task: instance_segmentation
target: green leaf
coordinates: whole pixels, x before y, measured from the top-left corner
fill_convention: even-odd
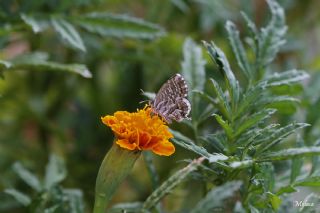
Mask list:
[[[320,185],[320,176],[315,176],[311,177],[308,177],[304,179],[298,181],[294,183],[293,182],[293,186],[300,186],[315,187],[319,187]],[[318,152],[317,154],[319,154]]]
[[[242,161],[236,161],[230,162],[229,166],[234,169],[242,169],[247,168],[253,165],[254,161],[255,160],[246,160]]]
[[[310,173],[310,175],[314,174],[319,168],[318,164],[319,160],[319,156],[313,156],[312,159],[312,167]],[[320,139],[318,139],[314,144],[314,146],[318,146],[316,147],[320,146]]]
[[[288,124],[288,125],[278,129],[272,133],[269,137],[261,138],[261,139],[256,141],[255,144],[260,144],[257,149],[256,155],[257,153],[257,155],[267,150],[277,144],[291,134],[297,131],[298,129],[303,128],[309,126],[309,124],[303,123],[290,123],[292,124]]]
[[[287,186],[282,187],[277,191],[276,195],[277,193],[278,196],[283,194],[286,193],[293,193],[298,191],[292,186],[290,185]]]
[[[78,25],[89,32],[97,34],[103,36],[109,36],[122,38],[124,37],[133,38],[150,39],[154,39],[163,36],[165,33],[163,29],[159,26],[134,17],[129,16],[125,15],[120,15],[108,13],[93,13],[89,14],[86,14],[82,16],[72,20],[72,22]]]
[[[180,132],[170,129],[170,131],[174,136],[174,138],[172,140],[174,143],[188,150],[198,154],[207,158],[209,158],[211,154],[204,148],[200,146],[195,145],[193,141],[187,137],[181,134]]]
[[[217,121],[224,130],[227,136],[231,141],[233,137],[233,130],[230,126],[227,121],[223,120],[224,119],[220,116],[216,114],[213,114],[213,115]]]
[[[142,203],[140,202],[133,202],[131,203],[120,203],[112,206],[112,208],[107,212],[114,213],[123,213],[124,211],[127,212],[139,212],[142,206]]]
[[[242,123],[241,122],[239,127],[237,127],[237,130],[235,134],[235,137],[237,137],[243,133],[245,131],[250,128],[251,128],[260,122],[261,122],[268,118],[277,111],[274,109],[264,109],[259,112],[255,113],[254,114],[250,116],[245,118],[245,119]]]
[[[291,168],[290,183],[293,183],[299,175],[300,174],[303,163],[303,159],[297,157],[293,159],[292,160]],[[297,135],[296,144],[297,144],[296,147],[298,148],[302,148],[304,146],[304,142],[301,136],[299,135]]]
[[[234,118],[236,119],[243,116],[246,113],[250,111],[251,111],[251,109],[255,107],[255,103],[261,98],[266,88],[266,82],[261,82],[256,85],[252,87],[249,88],[243,95],[240,99],[237,110],[235,113]]]
[[[142,210],[149,210],[153,208],[165,195],[169,193],[188,176],[191,172],[195,171],[205,158],[201,157],[201,158],[195,160],[190,163],[189,165],[182,169],[178,171],[158,187],[146,200],[143,205]]]
[[[205,42],[203,42],[208,51],[208,52],[212,59],[217,65],[225,78],[225,79],[230,96],[234,107],[238,104],[239,97],[240,91],[239,83],[236,79],[231,69],[228,61],[225,55],[221,49],[216,46],[213,42],[210,44],[204,41]]]
[[[4,191],[4,192],[10,195],[17,201],[21,204],[25,206],[26,206],[30,205],[31,201],[30,197],[27,195],[15,189],[7,189],[5,190]]]
[[[42,186],[38,178],[29,171],[21,164],[19,162],[15,162],[17,163],[14,163],[13,168],[14,172],[27,184],[32,188],[38,192],[42,190]]]
[[[300,148],[290,148],[283,150],[275,152],[273,152],[261,155],[257,158],[257,161],[272,161],[285,160],[300,157],[310,156],[319,155],[320,153],[320,147],[302,147]]]
[[[156,171],[153,161],[153,155],[149,152],[143,152],[143,155],[144,159],[149,175],[151,179],[152,184],[152,188],[154,189],[159,186],[159,177],[157,172]]]
[[[87,78],[91,78],[92,76],[91,72],[88,69],[85,65],[79,64],[63,64],[55,62],[46,61],[47,59],[47,55],[42,53],[33,53],[31,54],[26,54],[13,59],[10,63],[12,64],[12,65],[9,70],[14,70],[25,69],[35,71],[56,71],[69,72],[79,74],[84,77]]]
[[[189,98],[191,102],[192,108],[191,115],[193,123],[198,122],[198,119],[201,112],[200,97],[195,95],[192,91],[194,90],[203,91],[205,83],[205,65],[206,61],[203,58],[202,54],[202,50],[192,39],[188,38],[184,41],[183,50],[183,54],[184,58],[181,64],[182,68],[182,74],[186,80],[189,87]]]
[[[242,184],[240,181],[231,181],[224,184],[224,185],[213,188],[203,199],[199,201],[195,208],[190,211],[190,213],[196,213],[211,212],[216,208],[223,207],[223,201],[224,201],[229,198],[234,197],[235,197],[236,191],[238,191],[240,188]]]
[[[45,188],[48,189],[49,189],[60,182],[65,179],[67,172],[64,163],[63,159],[57,156],[58,155],[51,154],[49,159],[49,163],[47,164],[45,178]]]
[[[63,194],[67,197],[70,208],[69,212],[72,213],[84,213],[84,205],[83,194],[81,190],[75,189],[64,189],[63,192]]]
[[[282,202],[282,200],[276,195],[270,192],[267,192],[267,194],[273,209],[276,210],[278,210]]]
[[[285,42],[284,36],[287,30],[287,26],[285,24],[285,18],[283,9],[276,1],[272,0],[267,0],[268,5],[270,9],[272,15],[271,20],[265,28],[262,28],[260,33],[258,36],[258,45],[257,60],[256,65],[257,63],[257,68],[258,72],[262,72],[259,70],[270,63],[275,57],[280,48]]]
[[[241,70],[247,78],[247,79],[251,79],[252,73],[251,65],[249,64],[247,56],[244,48],[239,36],[239,32],[233,22],[227,20],[226,27],[228,33],[228,37],[233,51],[236,57],[237,61],[238,64],[241,69]]]
[[[210,82],[215,94],[217,97],[218,101],[217,105],[222,114],[230,121],[231,121],[231,110],[228,101],[223,92],[221,88],[217,82],[213,79],[210,79]],[[215,103],[212,99],[211,102],[211,103]]]
[[[80,35],[79,34],[72,24],[61,18],[57,17],[52,17],[51,20],[52,25],[55,30],[61,37],[64,41],[72,47],[76,49],[80,50],[84,52],[86,51],[86,49]]]
[[[38,33],[43,31],[50,27],[50,22],[43,17],[36,17],[31,15],[21,14],[21,18],[25,23],[31,27],[34,33]]]
[[[183,56],[184,56],[183,60],[181,64],[182,68],[182,73],[185,79],[188,83],[191,90],[189,91],[194,90],[203,91],[205,82],[205,66],[206,62],[203,57],[201,48],[191,39],[187,38],[184,43],[183,48]],[[189,94],[192,95],[192,93]]]
[[[266,86],[269,87],[276,87],[286,85],[288,85],[302,81],[309,77],[309,74],[303,71],[294,69],[293,70],[289,70],[284,72],[279,73],[275,73],[265,78],[264,81],[266,81]]]
[[[8,61],[0,60],[0,70],[7,69],[11,67],[13,65]]]

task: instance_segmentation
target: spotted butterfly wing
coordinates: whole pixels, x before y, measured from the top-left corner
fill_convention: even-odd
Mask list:
[[[174,120],[180,123],[183,119],[188,118],[191,109],[191,105],[187,98],[188,88],[186,83],[183,77],[179,74],[175,74],[164,84],[162,86],[156,95],[155,99],[151,103],[151,107],[153,112],[158,115],[162,117],[167,123],[171,123]]]

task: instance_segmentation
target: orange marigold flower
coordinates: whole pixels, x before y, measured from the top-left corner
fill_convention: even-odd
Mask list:
[[[111,128],[117,138],[116,143],[121,147],[130,150],[151,150],[155,153],[159,155],[163,155],[168,156],[175,152],[175,148],[169,139],[174,137],[169,131],[169,129],[165,122],[159,117],[151,114],[151,108],[147,106],[145,108],[136,112],[132,113],[125,111],[118,111],[112,116],[107,115],[107,116],[101,118],[103,123]]]

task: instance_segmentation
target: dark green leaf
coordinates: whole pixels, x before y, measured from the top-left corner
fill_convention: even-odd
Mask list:
[[[223,92],[221,88],[217,82],[214,79],[210,79],[210,82],[214,91],[214,92],[217,97],[218,101],[217,105],[218,104],[219,109],[224,116],[230,121],[231,119],[231,110],[228,101]],[[213,101],[212,103],[214,103]]]
[[[252,74],[251,65],[249,64],[247,56],[244,48],[239,36],[239,32],[233,22],[229,21],[227,21],[226,26],[226,28],[228,32],[228,37],[234,53],[236,57],[237,61],[238,64],[242,71],[248,79],[251,79]]]
[[[292,123],[284,127],[278,129],[272,133],[269,137],[261,138],[261,139],[256,141],[255,144],[260,144],[258,148],[257,149],[257,154],[259,154],[267,150],[273,146],[277,144],[291,134],[295,132],[299,129],[302,128],[309,126],[308,124],[302,123]]]
[[[213,115],[217,121],[224,130],[228,138],[231,139],[233,138],[233,130],[230,126],[227,121],[223,120],[224,119],[220,116],[216,114],[213,114]]]
[[[182,169],[178,171],[163,183],[154,191],[152,193],[146,200],[143,205],[142,209],[145,210],[149,210],[153,208],[165,195],[169,193],[180,183],[192,172],[195,171],[205,158],[201,157],[201,158],[195,160],[190,163],[189,165]]]
[[[245,119],[240,125],[237,129],[236,134],[235,132],[235,137],[237,137],[243,133],[245,131],[250,128],[251,128],[260,122],[261,122],[268,118],[277,111],[273,109],[264,109],[260,111],[250,116],[251,117],[246,117]]]
[[[208,51],[208,52],[212,59],[217,65],[225,78],[230,96],[234,107],[238,104],[238,103],[240,91],[239,83],[236,79],[231,69],[228,61],[225,55],[220,48],[217,47],[213,42],[210,44],[206,42],[203,42]]]
[[[152,184],[152,188],[154,189],[159,186],[159,177],[157,172],[156,171],[153,161],[153,155],[149,152],[143,152],[144,160],[145,161],[148,172],[151,179]]]
[[[213,188],[206,196],[206,197],[199,201],[197,205],[196,205],[194,209],[192,209],[190,213],[195,213],[212,212],[215,208],[224,207],[223,201],[224,201],[229,198],[235,197],[236,195],[236,190],[237,192],[240,188],[242,184],[240,181],[231,181],[224,184],[224,185]]]
[[[174,136],[175,138],[172,139],[173,142],[178,145],[186,149],[198,154],[207,158],[211,157],[210,156],[210,152],[209,154],[206,149],[200,146],[195,145],[193,141],[187,137],[183,135],[179,132],[178,131],[170,130],[170,131]]]

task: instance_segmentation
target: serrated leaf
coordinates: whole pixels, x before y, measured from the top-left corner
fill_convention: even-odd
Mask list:
[[[284,72],[278,73],[274,73],[271,75],[265,78],[267,88],[268,87],[276,87],[286,85],[288,85],[299,82],[309,77],[309,74],[303,71],[294,69],[293,70],[289,70]]]
[[[73,23],[77,24],[84,29],[90,32],[103,36],[109,36],[122,38],[125,37],[133,38],[150,39],[154,39],[161,36],[165,34],[164,30],[159,26],[145,21],[141,19],[125,15],[120,15],[108,13],[90,13],[92,14],[87,14],[77,18],[73,20]]]
[[[37,177],[34,175],[29,171],[21,164],[18,162],[17,162],[13,165],[13,169],[16,174],[27,184],[32,188],[38,192],[42,190],[42,185]]]
[[[223,119],[220,115],[214,114],[213,115],[213,116],[224,130],[229,140],[232,140],[233,138],[233,130],[227,121],[223,120]]]
[[[211,157],[210,156],[210,153],[204,148],[200,146],[195,145],[193,141],[187,137],[183,135],[179,132],[178,131],[170,130],[170,131],[174,136],[174,138],[172,140],[174,143],[188,150],[198,154],[207,158]]]
[[[124,211],[127,212],[139,212],[141,208],[143,203],[139,202],[133,202],[131,203],[120,203],[112,206],[112,208],[107,212],[114,213],[123,213]]]
[[[57,156],[58,155],[51,154],[46,168],[45,181],[45,188],[48,189],[59,183],[63,180],[65,179],[67,172],[64,163],[63,159]]]
[[[261,71],[260,69],[264,67],[270,63],[275,57],[280,48],[285,42],[284,36],[287,30],[287,26],[285,24],[284,10],[276,1],[272,0],[267,0],[267,2],[271,12],[271,20],[265,28],[262,28],[257,40],[258,42],[258,48],[259,52],[255,54],[257,54],[257,69],[260,73]]]
[[[272,161],[285,160],[294,158],[299,157],[310,156],[319,155],[320,153],[320,147],[304,147],[300,148],[290,148],[283,150],[275,152],[273,152],[261,155],[257,158],[257,161]]]
[[[255,144],[260,144],[257,149],[257,155],[267,150],[277,144],[291,134],[295,132],[299,129],[302,128],[309,126],[308,124],[304,123],[292,123],[288,125],[278,129],[272,133],[269,137],[261,138],[261,139],[256,141]]]
[[[213,209],[219,207],[223,207],[223,202],[227,199],[235,196],[235,192],[239,190],[242,184],[241,181],[231,181],[224,184],[224,185],[213,188],[206,196],[206,197],[199,201],[195,208],[190,211],[190,213],[195,213],[212,212]]]
[[[52,25],[56,32],[60,35],[63,40],[67,42],[70,46],[74,48],[82,51],[85,52],[86,50],[85,46],[81,37],[78,32],[74,27],[74,26],[67,21],[62,18],[54,17],[52,17],[51,20]]]
[[[153,208],[165,195],[169,193],[188,176],[191,172],[195,171],[205,158],[201,156],[201,158],[195,160],[190,163],[189,165],[182,169],[177,172],[168,179],[157,188],[146,200],[143,204],[142,210],[149,210]]]
[[[236,79],[232,71],[228,61],[225,55],[221,49],[216,46],[212,41],[211,44],[210,44],[204,41],[203,43],[207,49],[208,52],[212,59],[217,65],[225,78],[225,79],[229,93],[233,104],[234,108],[238,103],[240,92],[239,82]]]
[[[238,137],[240,135],[245,131],[248,129],[253,127],[260,122],[261,122],[268,118],[277,111],[274,109],[264,109],[250,116],[245,118],[245,119],[241,124],[240,122],[240,126],[237,127],[237,130],[234,137]]]
[[[5,190],[4,191],[4,192],[10,195],[18,202],[24,206],[28,206],[31,202],[31,198],[27,195],[15,189],[7,189]]]
[[[262,96],[266,88],[266,82],[261,82],[256,85],[248,89],[248,91],[246,91],[240,99],[236,113],[234,116],[235,120],[236,119],[240,117],[244,114],[252,109],[255,105],[254,105]]]
[[[210,79],[210,82],[214,91],[214,92],[217,97],[218,101],[217,105],[222,114],[230,121],[231,119],[231,110],[227,99],[218,83],[213,79]],[[213,99],[211,103],[215,103],[213,101]]]
[[[228,33],[228,37],[233,51],[236,57],[237,62],[242,71],[246,77],[246,78],[250,80],[252,75],[252,71],[251,66],[249,63],[245,50],[239,36],[239,32],[233,22],[227,20],[226,27]]]
[[[226,141],[227,139],[224,132],[218,132],[214,134],[207,134],[204,136],[199,138],[201,141],[210,146],[214,148],[217,152],[222,153],[224,153],[226,150],[225,146],[226,146],[227,141]]]

